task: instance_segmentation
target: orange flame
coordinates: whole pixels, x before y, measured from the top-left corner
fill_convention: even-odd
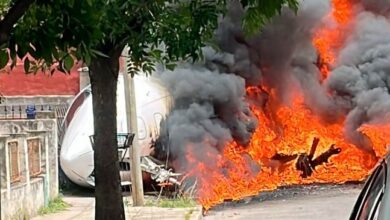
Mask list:
[[[299,184],[322,183],[344,183],[350,181],[363,181],[377,162],[377,157],[368,154],[346,141],[343,135],[343,120],[335,124],[325,124],[304,105],[302,96],[297,95],[291,107],[282,106],[276,109],[274,114],[268,114],[269,108],[262,109],[252,105],[252,110],[258,119],[260,123],[247,147],[240,146],[235,142],[229,142],[221,153],[213,153],[207,152],[197,156],[195,152],[195,147],[190,144],[187,148],[186,158],[191,169],[187,176],[197,177],[198,189],[198,201],[206,210],[227,200],[238,200],[245,197],[256,195],[260,192],[273,190],[280,186]],[[317,167],[311,176],[305,178],[301,177],[301,172],[296,169],[295,165],[296,159],[285,164],[271,158],[277,153],[288,155],[309,153],[312,142],[315,137],[321,138],[315,155],[320,154],[329,149],[330,145],[334,144],[341,149],[340,153],[330,158],[329,162]],[[390,135],[383,132],[390,130],[366,125],[360,129],[374,142],[374,149],[378,157],[382,157],[386,152],[386,144],[390,142]],[[248,88],[248,92],[253,92],[254,88]],[[270,103],[273,100],[271,96]]]
[[[361,126],[358,130],[367,136],[370,137],[371,142],[373,143],[373,147],[375,151],[378,155],[379,156],[385,155],[388,151],[389,150],[387,146],[389,144],[390,130],[390,124],[372,125],[366,125],[368,124]]]
[[[325,18],[333,18],[335,25],[331,27],[327,26],[319,29],[314,33],[313,44],[317,50],[319,54],[319,58],[318,63],[320,70],[322,74],[322,79],[326,79],[330,73],[330,66],[335,64],[337,59],[336,54],[343,44],[346,39],[346,29],[353,19],[353,13],[351,0],[332,0],[333,7],[331,13]]]

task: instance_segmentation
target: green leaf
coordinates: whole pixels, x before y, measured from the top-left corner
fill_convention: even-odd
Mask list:
[[[10,67],[12,69],[16,66],[17,62],[17,58],[15,57],[13,57],[12,60]]]
[[[28,58],[26,57],[24,61],[24,69],[25,73],[29,73],[30,71],[30,62]]]
[[[153,50],[150,52],[150,55],[156,59],[157,60],[161,60],[161,56],[163,52],[161,50],[157,49]]]
[[[243,26],[244,30],[247,35],[253,35],[259,32],[263,26],[267,23],[271,21],[274,16],[281,14],[283,7],[288,7],[296,13],[298,9],[299,3],[297,0],[247,0],[245,1],[241,1],[247,9],[244,16],[243,21]]]
[[[166,64],[165,67],[169,70],[173,71],[176,66],[176,64],[172,63],[168,63],[170,64]]]
[[[69,5],[72,9],[73,8],[75,1],[76,0],[69,0]]]
[[[109,58],[109,56],[97,50],[91,49],[91,52],[97,55],[102,57]]]
[[[84,61],[88,66],[91,62],[91,55],[88,53],[87,52],[84,56]]]
[[[29,48],[25,45],[19,44],[18,47],[17,54],[20,59],[22,59],[26,56],[28,49]]]
[[[9,59],[7,51],[3,49],[4,50],[0,50],[0,69],[3,69],[7,64]]]
[[[58,60],[59,60],[60,55],[59,54],[58,50],[56,49],[55,48],[52,52],[55,59]]]
[[[66,71],[70,71],[74,64],[74,62],[73,58],[69,55],[67,55],[64,59],[64,68]]]

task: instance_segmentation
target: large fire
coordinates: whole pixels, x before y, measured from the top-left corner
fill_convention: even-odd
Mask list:
[[[317,117],[313,115],[309,109],[305,107],[303,100],[298,95],[291,107],[284,106],[279,108],[271,116],[267,111],[267,106],[264,110],[253,106],[252,110],[256,115],[260,122],[248,147],[240,146],[234,142],[225,147],[223,153],[217,156],[211,153],[206,154],[210,160],[215,161],[217,169],[210,169],[208,165],[197,161],[205,161],[204,158],[196,158],[192,146],[187,146],[187,160],[193,167],[193,171],[187,175],[196,176],[199,186],[198,198],[200,202],[206,210],[226,200],[237,200],[248,196],[255,195],[262,191],[273,190],[280,186],[299,184],[322,183],[344,183],[350,181],[359,181],[364,180],[379,158],[384,156],[386,152],[386,144],[390,142],[390,135],[384,132],[390,129],[366,125],[361,128],[362,132],[368,136],[374,144],[375,156],[367,153],[346,141],[343,135],[343,121],[333,124],[325,124]],[[300,171],[295,166],[296,159],[284,163],[280,160],[273,159],[276,154],[291,155],[308,154],[314,138],[320,138],[316,153],[317,156],[326,151],[334,144],[341,149],[340,153],[329,158],[329,162],[317,167],[311,176],[303,178]],[[248,93],[252,92],[257,88],[248,88]],[[262,168],[258,171],[255,164]],[[252,159],[256,164],[251,163]]]
[[[259,123],[248,146],[241,146],[235,142],[228,143],[220,153],[210,152],[200,155],[196,154],[196,146],[188,144],[186,158],[191,169],[187,176],[196,177],[199,191],[197,195],[200,203],[206,210],[226,200],[237,200],[249,196],[256,195],[260,192],[276,189],[277,187],[298,184],[323,183],[344,183],[350,181],[363,181],[380,158],[384,156],[387,150],[386,146],[390,141],[389,124],[381,127],[370,125],[364,125],[358,130],[370,139],[373,144],[375,155],[365,152],[347,141],[343,135],[344,119],[342,118],[336,123],[326,123],[312,113],[310,109],[305,105],[303,97],[298,93],[290,106],[276,105],[277,101],[270,91],[268,91],[269,98],[264,106],[251,105],[251,109],[258,119]],[[330,73],[330,66],[336,63],[337,51],[345,39],[345,28],[353,20],[352,5],[348,0],[333,0],[333,9],[331,15],[336,22],[335,27],[319,29],[314,35],[313,44],[318,49],[321,59],[320,68],[325,79]],[[303,171],[299,169],[297,164],[305,160],[310,162],[303,163],[303,167],[309,167],[314,163],[310,163],[314,157],[322,159],[319,155],[327,155],[324,160],[317,164],[308,175],[303,175]],[[256,87],[247,88],[247,96],[253,99],[254,93],[264,93],[263,89]],[[312,152],[313,144],[317,141],[316,149]],[[212,165],[200,161],[212,161]],[[333,148],[333,154],[326,154]]]
[[[324,22],[329,22],[333,21],[333,25],[330,26],[326,24],[320,28],[314,33],[313,44],[319,52],[319,60],[320,70],[322,74],[323,79],[327,78],[330,72],[330,67],[336,63],[337,56],[336,55],[338,51],[343,44],[346,38],[347,29],[351,23],[353,19],[353,9],[352,5],[351,0],[332,0],[332,5],[333,5],[331,13],[324,19]]]

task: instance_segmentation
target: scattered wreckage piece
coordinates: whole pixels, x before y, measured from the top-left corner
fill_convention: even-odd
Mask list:
[[[172,184],[180,186],[180,183],[177,178],[182,175],[181,174],[172,172],[172,169],[166,169],[162,162],[156,159],[149,155],[150,156],[141,156],[141,170],[151,175],[151,179],[162,185],[169,184],[167,185]],[[125,153],[123,154],[121,162],[123,162],[124,158],[126,154],[127,150],[133,146],[132,143],[134,139],[134,133],[129,133],[131,134],[127,134],[122,137],[122,141],[119,141],[119,137],[118,140],[118,148],[121,149],[119,148],[125,149]]]
[[[296,160],[295,166],[297,170],[302,171],[301,177],[306,178],[312,175],[316,167],[324,164],[329,162],[329,158],[340,153],[341,149],[336,147],[333,143],[328,150],[319,155],[318,157],[314,158],[315,153],[317,149],[320,139],[318,138],[314,138],[312,144],[309,154],[305,153],[295,154],[289,155],[276,153],[271,159],[276,160],[283,164]]]
[[[175,185],[180,186],[181,184],[177,178],[183,174],[173,172],[172,169],[166,169],[164,163],[150,156],[141,156],[141,161],[140,165],[143,172],[150,174],[152,180],[153,180],[162,186],[169,185]],[[123,134],[117,134],[118,144],[118,156],[120,160],[119,162],[121,181],[121,186],[127,185],[131,185],[130,169],[131,159],[127,155],[128,150],[133,146],[132,143],[134,139],[135,135],[134,133],[125,133]],[[89,137],[92,145],[94,148],[94,137],[93,135]]]
[[[146,172],[151,174],[151,179],[163,185],[165,184],[163,183],[171,183],[180,186],[181,184],[177,178],[183,174],[173,172],[172,169],[166,169],[164,165],[160,164],[157,164],[157,160],[152,158],[151,156],[143,156],[145,157],[141,157],[141,167],[142,171]]]

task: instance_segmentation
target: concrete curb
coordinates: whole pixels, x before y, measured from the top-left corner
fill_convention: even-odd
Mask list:
[[[196,206],[196,210],[195,211],[193,211],[197,213],[193,213],[192,216],[194,220],[203,220],[202,207],[203,206],[198,206],[200,205]]]
[[[137,207],[133,207],[129,205],[125,205],[125,209],[126,219],[131,220],[147,220],[151,219],[170,220],[203,220],[202,207],[198,205],[194,207],[188,208],[165,208],[149,206]],[[50,214],[43,216],[39,216],[32,219],[37,220],[50,220],[54,219],[59,220],[87,220],[94,219],[94,206],[95,208],[94,198],[82,198],[68,197],[63,200],[73,205],[68,209],[58,213]]]

